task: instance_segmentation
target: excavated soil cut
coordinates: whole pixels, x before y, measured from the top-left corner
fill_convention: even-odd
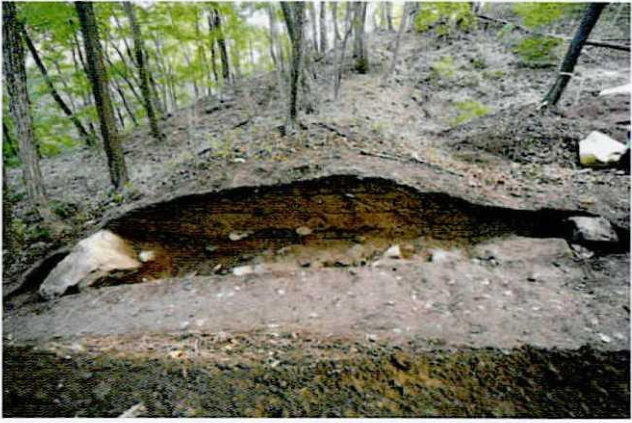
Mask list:
[[[118,282],[129,283],[179,276],[194,272],[199,275],[218,273],[245,262],[291,262],[305,267],[362,266],[394,244],[399,244],[402,257],[423,256],[432,248],[464,248],[492,238],[513,235],[542,238],[565,237],[570,233],[564,219],[578,212],[549,210],[531,211],[474,205],[444,193],[421,192],[386,179],[348,176],[336,176],[275,186],[236,188],[215,193],[190,195],[136,209],[104,225],[103,229],[110,230],[125,240],[140,257],[143,253],[150,257],[139,269],[115,277]]]

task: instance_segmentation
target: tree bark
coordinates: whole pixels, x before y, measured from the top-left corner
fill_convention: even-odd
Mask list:
[[[230,83],[230,72],[229,61],[227,51],[226,44],[221,21],[221,17],[220,13],[218,9],[213,9],[213,27],[216,32],[216,41],[220,51],[220,55],[222,66],[222,76],[225,83],[228,84]]]
[[[292,54],[290,70],[290,89],[288,115],[285,129],[286,133],[294,132],[296,129],[298,110],[297,105],[298,87],[300,72],[301,58],[303,51],[303,32],[305,13],[305,3],[281,2],[282,9],[285,19],[292,46]]]
[[[328,44],[326,26],[326,9],[327,3],[323,1],[320,4],[319,26],[320,34],[320,54],[324,56],[327,52]]]
[[[366,74],[369,70],[369,63],[365,37],[365,25],[367,10],[367,2],[359,2],[355,3],[354,2],[355,10],[353,22],[354,22],[354,46],[353,57],[355,61],[354,70],[361,74]]]
[[[310,15],[310,19],[312,27],[312,37],[314,52],[318,54],[318,37],[317,26],[316,1],[310,2],[308,7]]]
[[[285,97],[284,92],[284,87],[282,69],[281,59],[277,57],[278,50],[274,51],[279,42],[277,38],[276,17],[274,7],[271,3],[266,3],[266,9],[268,14],[269,24],[270,50],[270,54],[275,67],[275,71],[277,79],[277,86],[279,94],[279,98],[281,102],[284,102]]]
[[[131,3],[126,1],[122,3],[124,9],[130,22],[133,38],[135,61],[138,71],[142,96],[143,104],[146,111],[151,133],[154,139],[159,142],[164,141],[164,136],[158,125],[158,117],[154,109],[149,77],[146,67],[146,59],[144,49],[145,49],[140,27],[137,21],[135,10]]]
[[[339,46],[341,39],[341,38],[338,27],[338,21],[337,12],[338,2],[332,2],[332,14],[334,38],[334,50],[337,50]]]
[[[559,74],[553,86],[543,100],[543,106],[556,106],[563,92],[570,80],[576,64],[579,58],[582,49],[591,32],[598,20],[607,3],[590,3],[587,7],[581,22],[573,39],[570,44],[565,57],[561,65]]]
[[[83,125],[64,101],[57,91],[53,83],[43,62],[42,61],[36,48],[29,36],[25,28],[23,26],[23,33],[26,44],[36,65],[40,71],[45,82],[49,90],[51,95],[61,109],[72,122],[80,136],[83,138],[87,145],[92,147],[96,145],[96,141],[86,130]]]
[[[107,75],[103,61],[102,49],[99,38],[98,28],[92,4],[88,2],[75,2],[76,7],[84,40],[86,55],[86,62],[88,69],[88,77],[91,83],[98,114],[105,153],[107,158],[111,182],[117,190],[121,190],[128,179],[128,174],[116,124],[108,86]]]
[[[345,55],[347,43],[353,28],[352,19],[352,7],[354,7],[352,3],[348,2],[346,5],[345,17],[345,21],[346,29],[342,42],[342,46],[340,54],[340,58],[337,71],[336,78],[334,85],[334,99],[337,100],[338,99],[344,65]]]
[[[129,104],[122,88],[116,79],[113,79],[113,85],[121,100],[121,101],[133,124],[136,128],[138,126],[138,122],[134,113]],[[118,118],[123,123],[124,123],[124,119]],[[118,108],[117,111],[118,113]]]
[[[393,3],[391,2],[387,2],[383,5],[385,6],[386,14],[386,18],[387,26],[389,31],[393,31],[394,30],[393,21]]]
[[[27,88],[27,79],[21,27],[17,17],[16,3],[10,2],[2,2],[3,14],[3,63],[4,76],[9,98],[9,108],[19,142],[20,155],[23,167],[23,176],[25,183],[28,197],[38,214],[46,221],[53,220],[53,215],[49,208],[41,173],[30,111],[30,101]]]
[[[409,3],[405,2],[403,6],[403,14],[400,23],[397,35],[395,48],[393,52],[393,56],[391,65],[388,71],[384,76],[385,81],[389,76],[393,74],[397,61],[399,53],[401,41],[401,38],[406,26],[406,21],[405,17],[409,8]]]

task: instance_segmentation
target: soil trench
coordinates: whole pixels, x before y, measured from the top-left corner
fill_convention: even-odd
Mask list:
[[[151,251],[153,257],[140,268],[104,283],[129,283],[180,276],[194,272],[199,275],[206,275],[254,259],[270,262],[289,252],[299,264],[318,266],[362,266],[393,244],[403,243],[402,256],[413,255],[432,248],[464,248],[492,238],[513,235],[541,238],[565,238],[569,232],[565,218],[583,213],[551,210],[530,211],[475,205],[444,193],[424,193],[385,179],[348,176],[334,176],[268,187],[244,187],[213,193],[187,196],[137,209],[105,224],[103,228],[112,231],[130,243],[136,253]]]

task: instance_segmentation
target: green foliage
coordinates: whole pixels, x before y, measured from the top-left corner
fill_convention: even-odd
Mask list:
[[[464,101],[456,102],[455,104],[456,108],[459,112],[458,116],[451,122],[455,125],[458,125],[486,115],[490,112],[489,108],[483,104],[477,101],[473,100],[466,100]]]
[[[483,78],[489,79],[492,80],[496,80],[501,78],[505,76],[505,71],[501,70],[484,70],[482,74]]]
[[[482,70],[487,68],[487,63],[483,57],[479,57],[481,58],[475,58],[471,60],[472,67],[477,70]]]
[[[53,199],[49,202],[51,210],[62,219],[68,219],[76,215],[78,210],[76,204],[68,202],[61,201]]]
[[[562,39],[546,36],[541,36],[537,35],[523,39],[514,49],[514,52],[520,56],[523,65],[531,67],[553,66],[557,61],[557,49],[562,43]]]
[[[449,35],[456,29],[466,31],[476,27],[477,17],[473,14],[469,3],[465,2],[425,2],[420,4],[421,9],[415,18],[415,27],[417,31],[422,32],[427,31],[436,24],[436,30],[439,35]]]
[[[529,28],[534,29],[549,25],[559,20],[563,16],[567,14],[574,13],[585,7],[584,4],[562,3],[527,3],[517,2],[513,4],[513,11],[521,17],[523,25]]]
[[[452,56],[447,55],[434,62],[431,66],[431,75],[432,79],[438,80],[443,79],[450,79],[454,76],[456,69]]]

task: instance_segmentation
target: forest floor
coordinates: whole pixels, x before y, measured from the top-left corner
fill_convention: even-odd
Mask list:
[[[331,216],[368,205],[398,222],[408,222],[408,209],[428,193],[445,193],[433,206],[445,214],[461,216],[464,223],[441,240],[389,226],[390,236],[374,237],[350,223],[353,236],[339,241],[257,246],[257,253],[237,251],[221,273],[210,271],[217,263],[200,257],[199,269],[146,283],[102,287],[42,303],[32,290],[4,300],[4,415],[115,416],[141,401],[151,415],[182,416],[450,416],[629,417],[629,247],[590,255],[571,249],[559,230],[544,223],[519,230],[520,211],[555,210],[566,213],[604,216],[629,237],[629,172],[615,169],[591,170],[579,168],[576,143],[594,129],[624,140],[629,97],[596,97],[600,90],[629,82],[629,55],[588,48],[579,63],[579,82],[572,81],[558,111],[538,111],[537,103],[554,79],[554,69],[526,69],[506,45],[483,31],[467,34],[452,43],[409,33],[404,35],[400,64],[387,82],[380,79],[389,62],[395,35],[379,31],[370,41],[372,73],[366,75],[346,74],[338,102],[333,100],[331,55],[317,64],[319,79],[313,83],[314,113],[301,113],[302,130],[297,136],[281,136],[284,108],[271,74],[241,81],[219,98],[206,98],[163,119],[167,142],[157,145],[144,126],[127,135],[124,146],[131,182],[121,197],[110,193],[105,157],[99,152],[85,148],[41,161],[46,187],[71,229],[55,239],[43,232],[28,233],[4,270],[3,290],[10,293],[20,282],[20,276],[36,261],[134,210],[197,193],[247,210],[273,198],[279,211],[271,220],[253,220],[251,225],[291,226],[291,204],[307,185],[323,198]],[[472,244],[457,232],[474,233],[485,212],[510,223],[503,235]],[[489,115],[459,126],[457,102],[474,98],[491,109]],[[455,68],[447,76],[432,71],[432,64],[450,54]],[[383,259],[382,252],[397,243],[406,253],[399,259]],[[242,277],[229,271],[236,265],[260,265],[257,271]],[[18,201],[15,215],[27,225],[37,224]],[[19,171],[11,170],[8,183],[20,194]],[[434,256],[438,247],[449,253],[440,261]]]

